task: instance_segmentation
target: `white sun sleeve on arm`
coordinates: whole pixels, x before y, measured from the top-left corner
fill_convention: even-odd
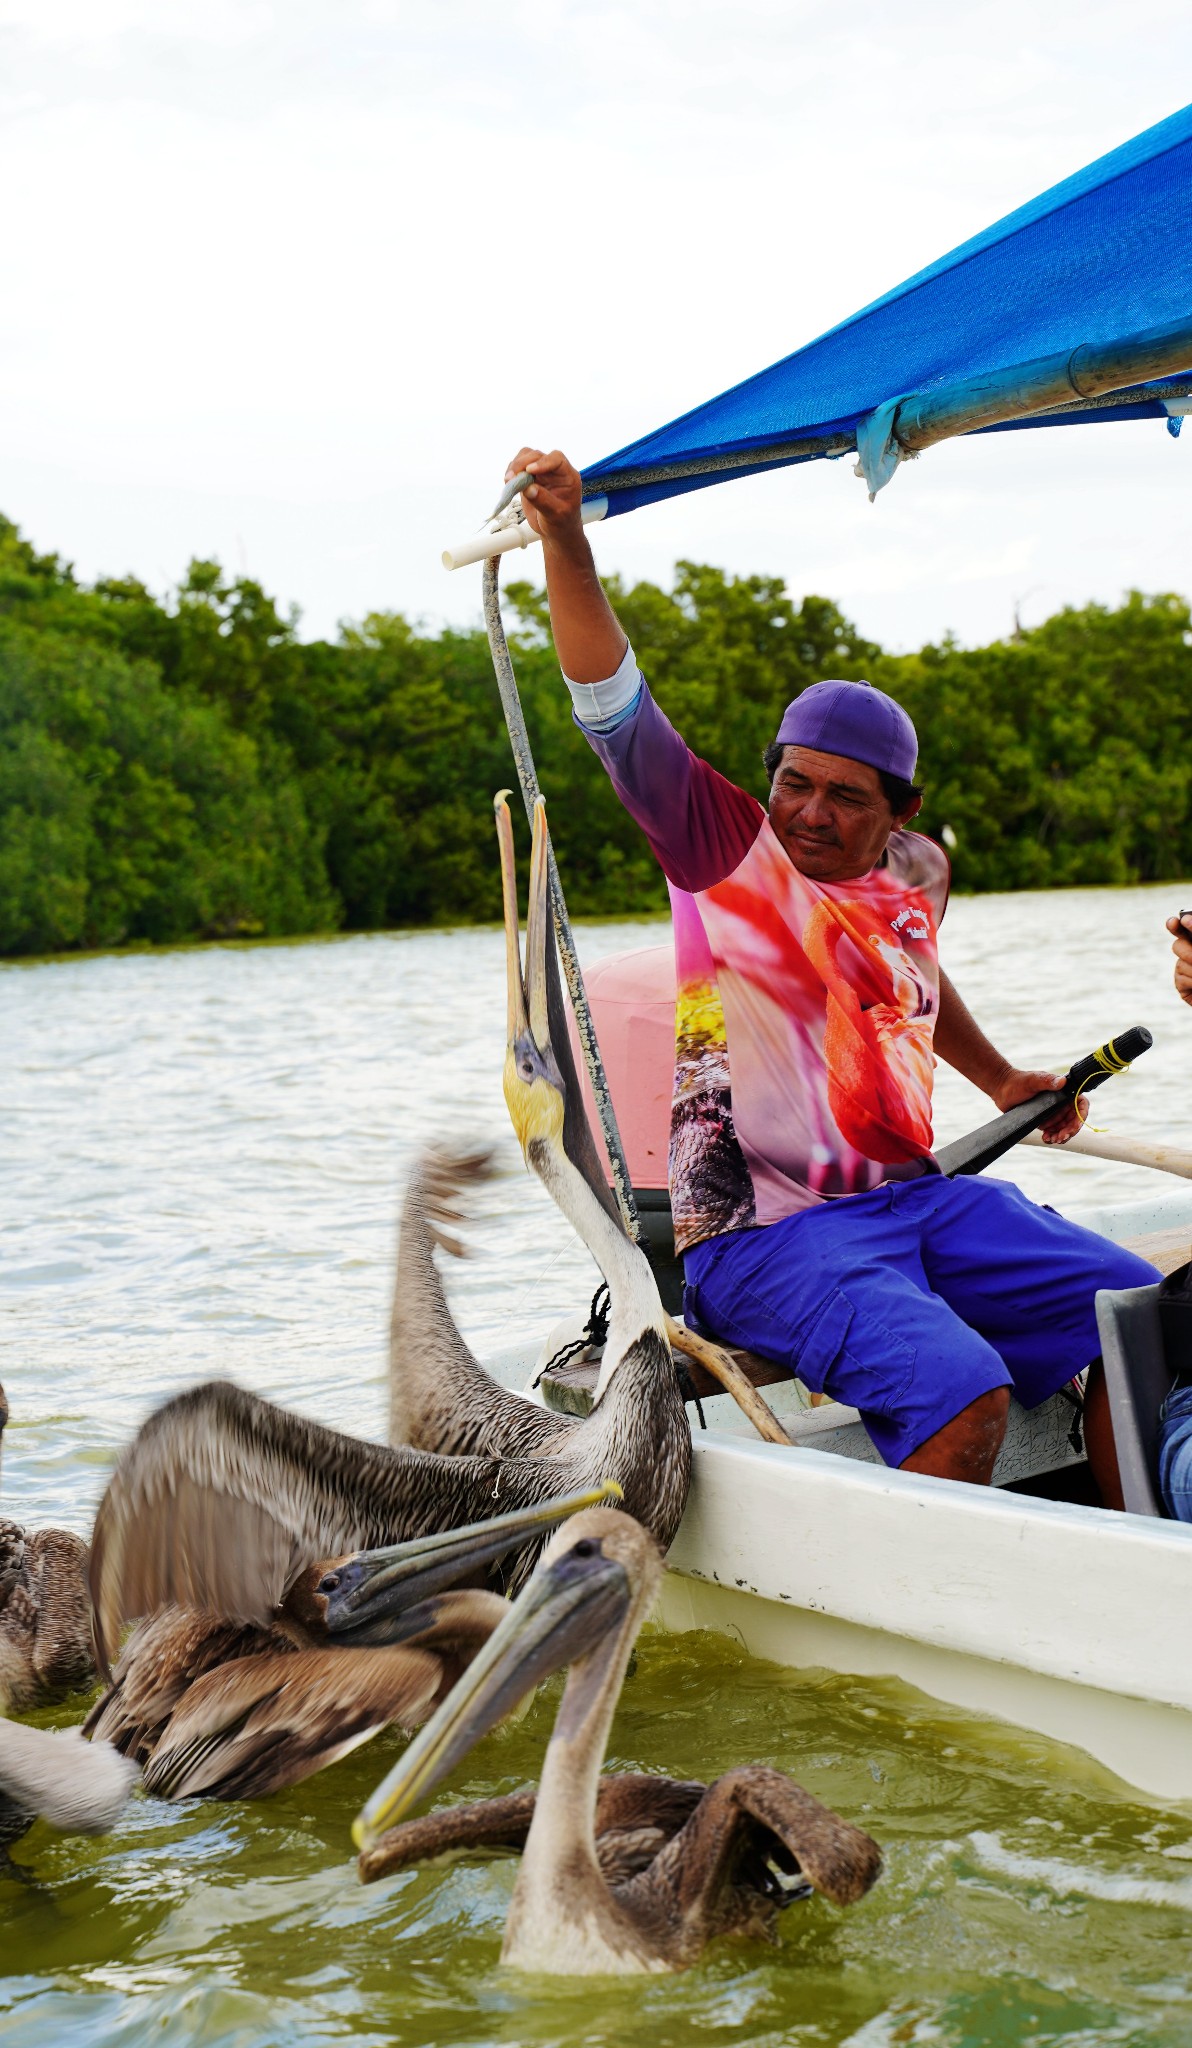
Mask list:
[[[572,698],[578,722],[588,731],[604,735],[613,731],[630,716],[636,707],[642,690],[642,679],[632,646],[628,645],[620,664],[612,676],[592,684],[580,684],[563,675]]]

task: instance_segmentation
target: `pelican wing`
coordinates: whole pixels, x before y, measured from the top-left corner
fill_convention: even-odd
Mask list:
[[[649,1874],[650,1886],[664,1886],[673,1896],[679,1917],[688,1925],[715,1921],[724,1893],[735,1884],[766,1892],[767,1865],[775,1864],[789,1875],[799,1875],[838,1906],[856,1903],[881,1873],[881,1853],[871,1837],[842,1819],[780,1771],[754,1765],[727,1772],[710,1787],[688,1823],[657,1858]]]
[[[92,1708],[83,1724],[83,1734],[99,1737],[143,1766],[152,1754],[163,1728],[189,1689],[207,1672],[239,1659],[264,1654],[296,1654],[296,1646],[279,1630],[225,1620],[214,1614],[169,1606],[139,1623],[125,1647],[113,1673],[111,1686]]]
[[[359,1874],[366,1883],[409,1867],[469,1855],[519,1854],[524,1850],[538,1795],[532,1789],[435,1811],[390,1828],[359,1856]],[[600,1778],[595,1822],[597,1858],[605,1880],[614,1886],[643,1871],[690,1817],[707,1789],[702,1783],[621,1772]]]
[[[216,1612],[231,1621],[265,1623],[302,1570],[324,1558],[410,1539],[441,1527],[459,1526],[482,1511],[498,1470],[492,1460],[434,1459],[418,1452],[370,1444],[324,1427],[223,1382],[210,1382],[171,1401],[152,1415],[120,1459],[101,1502],[92,1537],[90,1579],[98,1655],[105,1673],[123,1624],[170,1604]]]
[[[596,1818],[597,1860],[606,1882],[614,1888],[644,1871],[686,1824],[706,1793],[704,1783],[628,1772],[601,1777],[598,1794]]]
[[[519,1854],[523,1850],[536,1803],[536,1791],[527,1791],[441,1809],[399,1824],[384,1833],[358,1857],[360,1879],[366,1884],[409,1867],[471,1855]]]
[[[250,1656],[208,1673],[191,1686],[171,1718],[143,1775],[147,1791],[174,1800],[190,1797],[258,1798],[304,1779],[355,1748],[391,1722],[410,1728],[424,1719],[437,1698],[443,1680],[443,1661],[431,1651],[404,1646],[391,1648],[299,1650],[280,1655]]]
[[[413,1170],[401,1214],[390,1338],[390,1442],[452,1457],[485,1454],[522,1458],[540,1455],[568,1433],[574,1419],[552,1417],[499,1384],[482,1368],[460,1334],[449,1306],[434,1254],[436,1248],[458,1257],[464,1252],[455,1228],[466,1219],[466,1194],[492,1174],[490,1153],[464,1154],[439,1148],[424,1155]]]

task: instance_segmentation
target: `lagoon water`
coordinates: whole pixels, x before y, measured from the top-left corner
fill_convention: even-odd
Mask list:
[[[850,2043],[859,2048],[915,2044],[1185,2044],[1192,2033],[1192,1811],[1147,1807],[1068,1750],[930,1702],[898,1683],[785,1672],[744,1657],[725,1639],[648,1633],[614,1725],[613,1764],[709,1777],[737,1760],[772,1760],[870,1829],[885,1846],[888,1873],[869,1899],[847,1916],[816,1902],[787,1913],[776,1949],[722,1947],[684,1979],[570,1986],[504,1975],[495,1966],[513,1867],[500,1863],[412,1873],[362,1890],[351,1857],[348,1822],[399,1746],[387,1736],[291,1793],[254,1806],[173,1808],[141,1798],[111,1838],[68,1842],[38,1826],[0,1875],[0,2040],[7,2043],[484,2044]],[[449,1273],[456,1315],[479,1352],[541,1327],[591,1291],[588,1260],[521,1164],[499,1097],[504,1015],[501,934],[489,929],[16,964],[0,970],[0,1370],[13,1410],[4,1444],[3,1509],[25,1521],[60,1520],[85,1533],[113,1454],[156,1399],[217,1372],[360,1434],[381,1434],[387,1297],[397,1203],[407,1163],[432,1136],[492,1140],[498,1166],[467,1233],[476,1255]],[[1135,1020],[1151,1025],[1157,1045],[1134,1072],[1093,1098],[1098,1127],[1191,1143],[1192,1015],[1172,997],[1164,916],[1180,902],[1176,887],[958,899],[944,927],[943,961],[994,1039],[1022,1063],[1059,1066]],[[1021,1152],[1014,1177],[1056,1205],[1142,1199],[1173,1185],[1136,1169]],[[442,1797],[476,1797],[533,1776],[557,1697],[557,1681],[515,1727],[487,1739]],[[989,1105],[945,1069],[937,1096],[940,1141],[984,1120]],[[652,927],[604,924],[581,930],[585,958],[655,940]]]

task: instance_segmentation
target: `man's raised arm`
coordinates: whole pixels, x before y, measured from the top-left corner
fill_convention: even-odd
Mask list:
[[[560,667],[573,695],[577,722],[605,769],[622,804],[644,832],[669,881],[688,891],[704,889],[733,871],[755,840],[765,815],[759,802],[692,754],[646,688],[624,632],[602,589],[580,516],[582,489],[579,473],[563,454],[524,447],[509,466],[507,479],[528,470],[535,480],[522,494],[527,516],[543,541],[552,631]]]
[[[601,586],[581,518],[582,485],[579,473],[563,454],[523,447],[506,471],[506,481],[527,470],[536,479],[522,494],[527,521],[542,538],[551,621],[557,655],[564,675],[576,684],[591,685],[614,677],[626,652],[628,641]]]

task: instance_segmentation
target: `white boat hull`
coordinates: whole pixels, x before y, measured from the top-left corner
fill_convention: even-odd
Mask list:
[[[900,1678],[938,1700],[992,1715],[1081,1748],[1127,1783],[1159,1799],[1192,1799],[1192,1528],[872,1467],[827,1453],[712,1438],[696,1440],[692,1491],[660,1597],[658,1619],[669,1630],[708,1628],[732,1636],[751,1654],[791,1666]]]

